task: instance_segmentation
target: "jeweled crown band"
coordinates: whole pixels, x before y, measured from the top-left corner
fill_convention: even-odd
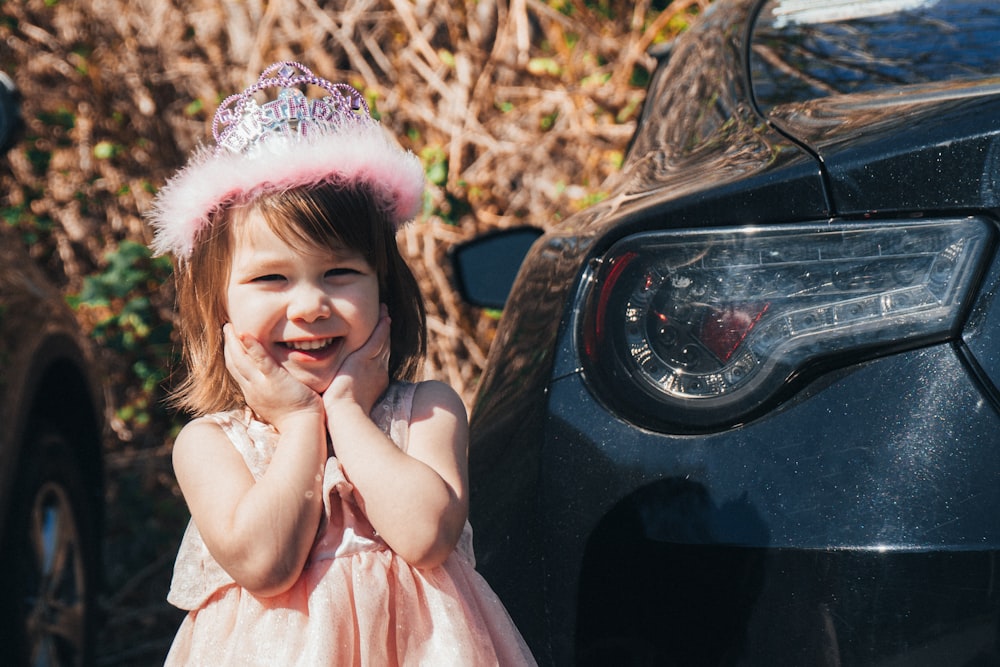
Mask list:
[[[327,130],[345,123],[370,120],[370,109],[360,93],[350,85],[341,83],[335,84],[316,76],[305,66],[296,62],[284,62],[272,65],[263,71],[256,84],[237,94],[231,95],[222,102],[215,114],[212,129],[216,144],[216,153],[224,149],[239,153],[259,142],[277,135],[286,137],[291,134],[305,135],[312,131]],[[253,97],[257,92],[274,87],[280,88],[277,99],[258,105]],[[326,97],[310,100],[297,87],[311,84],[329,92]]]

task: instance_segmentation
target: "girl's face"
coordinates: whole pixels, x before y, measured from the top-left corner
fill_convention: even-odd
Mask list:
[[[251,335],[265,347],[277,363],[298,380],[320,394],[327,389],[347,355],[361,347],[371,335],[379,319],[379,292],[377,276],[368,261],[348,248],[336,253],[318,246],[306,252],[290,246],[273,232],[259,212],[254,211],[243,223],[241,232],[235,241],[227,293],[228,316],[237,333]]]

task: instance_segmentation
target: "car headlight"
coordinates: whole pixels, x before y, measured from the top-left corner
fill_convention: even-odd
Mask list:
[[[993,225],[978,217],[924,222],[797,225],[642,233],[621,240],[594,264],[581,328],[585,372],[602,397],[630,419],[648,427],[695,431],[731,426],[754,416],[788,393],[802,373],[823,363],[842,365],[882,352],[944,339],[956,333],[970,294],[992,245]]]

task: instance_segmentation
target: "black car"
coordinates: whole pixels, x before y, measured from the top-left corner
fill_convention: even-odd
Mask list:
[[[494,587],[544,665],[1000,665],[1000,263],[996,253],[1000,215],[1000,4],[993,0],[717,0],[677,42],[663,51],[624,168],[606,200],[554,226],[532,246],[514,282],[472,412],[471,505],[479,568]],[[519,238],[500,233],[456,250],[456,267],[469,292],[497,280],[485,266]]]
[[[0,665],[91,665],[98,617],[96,595],[101,573],[99,530],[103,503],[102,440],[104,432],[103,400],[87,345],[67,304],[23,250],[20,239],[11,238],[6,229],[0,236]],[[16,95],[9,78],[0,74],[0,149],[5,150],[18,124]]]

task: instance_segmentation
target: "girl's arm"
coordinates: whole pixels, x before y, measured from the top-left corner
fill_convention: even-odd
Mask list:
[[[326,452],[325,427],[321,397],[290,377],[268,357],[262,347],[251,339],[239,341],[227,326],[226,356],[231,371],[243,388],[249,406],[276,428],[280,437],[266,473],[255,482],[244,461],[217,423],[202,419],[191,422],[181,431],[174,445],[173,458],[176,477],[195,522],[211,554],[242,588],[263,597],[283,592],[298,578],[315,538],[322,510],[322,481]]]
[[[385,373],[385,356],[388,344],[388,322],[386,318],[376,329],[369,342],[348,359],[324,396],[328,428],[334,450],[355,490],[363,509],[376,531],[397,554],[415,567],[433,567],[444,561],[454,548],[461,534],[468,512],[467,469],[468,425],[464,404],[451,388],[441,382],[424,382],[417,386],[414,396],[407,452],[400,450],[370,419],[369,414],[374,398],[368,386],[378,386]]]
[[[395,552],[414,567],[433,567],[444,561],[454,548],[461,534],[468,512],[467,487],[467,454],[468,430],[464,405],[450,387],[438,382],[425,382],[418,386],[414,398],[408,449],[405,453],[383,434],[358,404],[344,399],[326,402],[329,428],[335,451],[355,489],[366,515],[378,533]]]

